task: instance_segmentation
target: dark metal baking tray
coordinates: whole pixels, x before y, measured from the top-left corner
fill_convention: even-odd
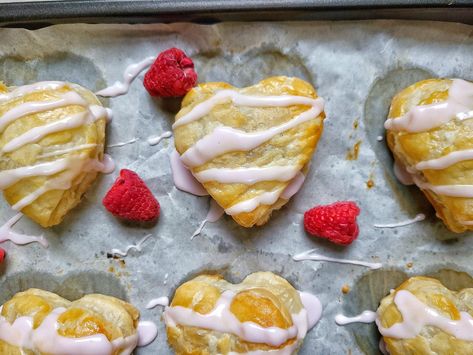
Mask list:
[[[70,0],[63,1],[0,3],[0,26],[19,26],[38,27],[54,23],[89,22],[123,22],[130,23],[175,22],[188,21],[202,23],[212,23],[224,21],[294,20],[347,20],[378,19],[405,19],[450,21],[468,23],[473,23],[473,0],[272,0],[157,0],[119,1],[97,0]]]

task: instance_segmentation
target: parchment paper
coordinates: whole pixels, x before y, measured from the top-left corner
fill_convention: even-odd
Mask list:
[[[312,82],[326,101],[327,123],[304,188],[263,227],[250,229],[239,227],[229,216],[206,226],[201,236],[190,242],[190,237],[206,215],[209,201],[181,192],[173,186],[169,161],[173,140],[166,140],[154,148],[145,143],[148,137],[169,130],[180,101],[152,99],[141,84],[143,74],[134,82],[128,95],[103,101],[113,109],[115,117],[108,129],[108,145],[140,137],[138,143],[108,150],[118,164],[116,174],[100,177],[80,206],[70,213],[62,224],[45,231],[24,217],[15,230],[45,235],[51,244],[47,250],[36,244],[20,247],[7,243],[2,245],[8,252],[8,259],[0,268],[0,302],[29,287],[43,287],[74,299],[87,292],[102,292],[127,298],[141,310],[143,319],[158,322],[160,334],[154,344],[135,352],[139,354],[172,354],[167,344],[161,309],[147,310],[143,307],[153,297],[172,295],[174,289],[184,281],[204,270],[219,271],[232,281],[239,281],[249,273],[260,270],[274,271],[289,279],[297,288],[318,294],[324,306],[323,318],[307,336],[300,354],[377,354],[378,335],[373,325],[336,326],[333,318],[339,311],[351,316],[365,309],[376,309],[379,299],[409,275],[436,274],[451,287],[473,285],[470,276],[443,269],[473,273],[471,258],[473,238],[448,232],[417,188],[401,186],[392,175],[392,160],[384,141],[378,142],[375,137],[383,134],[383,125],[392,95],[407,85],[427,77],[458,77],[473,80],[473,43],[471,26],[450,23],[372,21],[368,22],[231,23],[208,26],[184,24],[162,25],[59,25],[31,32],[19,29],[0,29],[0,79],[8,85],[20,85],[42,80],[64,80],[78,83],[96,91],[121,79],[126,66],[173,46],[183,48],[194,60],[200,81],[224,81],[244,87],[272,75],[295,75]],[[121,168],[133,169],[144,178],[161,204],[162,212],[158,225],[149,229],[121,223],[103,209],[101,200]],[[359,239],[348,247],[339,247],[306,236],[302,224],[303,212],[314,205],[349,199],[357,201],[361,207]],[[356,266],[311,262],[294,262],[290,257],[311,247],[328,256],[381,262],[385,265],[379,272]],[[107,258],[106,252],[135,243],[148,233],[153,233],[141,252],[132,252],[123,262]],[[372,224],[396,222],[411,218],[421,212],[428,215],[427,221],[396,229],[375,229]],[[2,198],[0,205],[0,223],[6,221],[13,213]],[[360,141],[358,160],[347,160],[347,154]],[[346,283],[352,291],[345,296],[340,290]],[[370,178],[375,187],[366,188]]]

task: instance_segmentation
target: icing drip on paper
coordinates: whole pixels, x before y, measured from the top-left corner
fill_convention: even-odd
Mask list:
[[[373,226],[376,228],[394,228],[401,227],[416,223],[425,220],[426,216],[422,213],[418,214],[414,217],[415,218],[409,220],[396,223],[388,224],[374,224]]]
[[[106,147],[109,148],[122,147],[131,144],[135,143],[140,140],[138,139],[140,138],[136,138],[136,137],[134,138],[124,142],[121,142],[109,145]]]
[[[166,307],[163,315],[165,323],[169,327],[174,327],[178,325],[197,327],[224,333],[229,333],[237,336],[241,339],[245,341],[274,346],[279,346],[290,339],[303,339],[308,331],[317,323],[320,318],[322,311],[322,307],[320,302],[317,297],[308,293],[300,293],[302,302],[304,306],[299,313],[291,315],[293,324],[290,328],[284,329],[276,327],[262,327],[252,322],[240,322],[230,310],[231,303],[236,295],[233,291],[224,291],[217,301],[213,310],[207,314],[203,314],[196,312],[189,308],[178,306]]]
[[[395,324],[388,328],[384,328],[381,324],[381,320],[377,317],[376,323],[381,334],[385,337],[400,339],[409,339],[414,338],[419,335],[423,328],[427,326],[433,326],[453,336],[458,340],[473,341],[473,317],[466,312],[460,312],[460,320],[454,320],[441,314],[435,309],[428,306],[422,302],[414,295],[410,292],[406,290],[401,290],[396,292],[394,299],[394,303],[401,314],[403,321]]]
[[[209,222],[213,223],[220,219],[224,213],[224,209],[219,206],[215,200],[211,198],[210,201],[210,205],[208,213],[205,219],[201,223],[198,228],[193,234],[191,237],[191,240],[201,233],[203,229],[207,222]]]
[[[398,180],[398,181],[407,186],[415,184],[414,180],[412,175],[402,163],[397,160],[395,160],[393,167],[394,174]]]
[[[147,309],[152,309],[158,306],[162,306],[165,307],[169,306],[169,298],[164,296],[162,297],[160,297],[150,300],[145,307]]]
[[[157,332],[157,328],[155,324],[150,322],[139,322],[137,329],[137,333],[127,337],[123,337],[110,341],[107,338],[104,334],[97,334],[89,336],[76,338],[65,337],[58,334],[57,330],[58,326],[57,321],[60,315],[67,310],[61,307],[53,310],[42,322],[37,328],[33,329],[33,318],[28,316],[18,317],[11,325],[5,318],[0,315],[0,339],[16,347],[29,349],[35,352],[66,355],[95,355],[99,354],[104,355],[111,355],[120,350],[120,354],[125,355],[130,355],[137,346],[143,346],[148,344],[156,338]]]
[[[153,136],[148,138],[147,141],[149,145],[153,146],[158,144],[164,139],[166,139],[172,137],[172,132],[168,131],[167,131],[162,134],[158,136]]]
[[[138,324],[137,328],[137,332],[138,336],[137,346],[140,347],[146,346],[152,343],[156,338],[158,333],[158,329],[156,324],[154,322],[148,321],[140,321]]]
[[[18,213],[9,220],[2,226],[0,228],[0,243],[10,240],[12,242],[19,245],[23,245],[31,243],[36,242],[43,246],[44,248],[48,248],[48,243],[44,236],[33,236],[22,234],[17,233],[12,230],[12,227],[22,218],[23,214]]]
[[[339,325],[345,325],[353,323],[373,323],[376,319],[377,315],[376,312],[370,311],[371,310],[368,310],[364,311],[359,315],[352,317],[347,317],[341,314],[336,315],[335,318],[335,322]]]
[[[355,265],[367,267],[371,269],[378,269],[382,267],[382,263],[373,263],[361,261],[328,257],[315,253],[316,249],[314,249],[298,254],[293,257],[293,260],[298,261],[308,260],[317,261],[322,261],[338,263]]]
[[[170,159],[172,173],[174,184],[179,190],[198,196],[207,196],[208,192],[204,188],[195,178],[192,174],[184,165],[181,160],[178,151],[174,150],[171,154]]]
[[[119,249],[112,249],[110,253],[110,254],[114,255],[118,255],[122,257],[126,257],[128,255],[129,251],[133,249],[139,251],[137,252],[141,252],[142,248],[142,247],[147,240],[153,235],[149,234],[148,234],[137,243],[136,244],[128,245],[124,251],[123,251]]]
[[[113,85],[96,92],[96,95],[104,97],[115,97],[123,95],[127,93],[133,80],[145,69],[149,67],[155,61],[156,57],[149,57],[140,62],[129,65],[125,70],[123,76],[123,82],[116,81]]]

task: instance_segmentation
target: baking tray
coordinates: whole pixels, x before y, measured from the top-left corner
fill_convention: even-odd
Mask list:
[[[321,20],[403,19],[432,20],[473,23],[473,2],[469,0],[288,0],[208,0],[204,1],[196,0],[119,1],[97,0],[67,0],[69,1],[25,2],[10,2],[0,3],[0,25],[9,26],[20,26],[36,24],[36,27],[54,23],[89,22],[99,23],[122,22],[128,23],[173,22],[186,22],[211,23],[226,21],[251,21],[272,20],[276,21]]]
[[[146,230],[119,224],[101,209],[99,200],[113,180],[111,176],[101,178],[87,198],[65,222],[50,231],[50,250],[45,251],[36,246],[10,247],[7,265],[0,265],[0,304],[15,292],[31,287],[39,287],[54,291],[70,299],[80,297],[83,293],[98,292],[129,299],[141,309],[143,318],[155,321],[160,327],[158,338],[152,346],[138,350],[138,354],[172,354],[167,347],[160,309],[148,311],[144,307],[151,293],[155,296],[171,296],[178,285],[202,271],[219,272],[232,281],[240,281],[246,274],[258,270],[274,271],[289,279],[296,287],[310,291],[320,296],[325,308],[321,322],[307,337],[300,355],[354,353],[376,354],[378,333],[373,325],[336,327],[332,318],[335,313],[355,314],[365,309],[375,309],[380,299],[409,275],[423,274],[436,276],[449,286],[473,286],[472,273],[471,256],[473,237],[444,242],[437,240],[436,236],[454,237],[434,216],[427,202],[415,188],[402,187],[394,179],[391,169],[391,159],[386,147],[377,142],[376,137],[382,133],[382,117],[374,115],[380,105],[386,109],[394,92],[407,82],[423,79],[427,75],[447,75],[448,71],[438,66],[429,73],[416,67],[381,75],[383,79],[357,90],[353,97],[359,101],[355,105],[360,122],[357,133],[370,154],[361,154],[355,172],[361,178],[368,178],[373,171],[377,185],[387,191],[395,190],[400,206],[392,220],[428,210],[430,216],[423,226],[426,230],[410,235],[403,230],[365,231],[366,250],[357,244],[345,249],[305,237],[301,223],[287,227],[288,215],[300,217],[306,207],[320,201],[323,184],[331,185],[331,178],[322,172],[331,165],[331,154],[345,155],[345,145],[335,140],[334,120],[329,119],[313,163],[312,178],[284,210],[275,213],[270,225],[247,232],[226,217],[220,222],[226,233],[217,233],[212,225],[207,227],[203,235],[191,243],[189,237],[204,216],[207,208],[207,200],[186,196],[189,208],[181,211],[181,220],[165,217],[173,198],[184,194],[176,191],[166,196],[173,183],[154,176],[147,181],[162,203],[164,214],[155,230]],[[472,23],[472,5],[467,0],[449,5],[445,2],[389,2],[382,5],[375,1],[349,2],[301,2],[294,4],[250,2],[153,2],[143,1],[106,2],[71,1],[61,2],[0,4],[0,19],[9,26],[33,28],[60,22],[166,22],[181,21],[216,22],[228,20],[351,19],[386,18],[431,19]],[[291,260],[291,255],[316,246],[331,256],[386,261],[386,268],[375,271],[355,267],[310,262],[296,263]],[[277,58],[275,69],[287,69],[278,63],[285,63],[296,71],[286,73],[304,77],[311,72],[290,53],[281,52],[279,47],[255,48],[241,49],[241,60],[261,54],[265,58]],[[71,79],[94,89],[115,78],[104,74],[107,66],[102,64],[97,67],[81,56],[69,56],[82,69],[70,73]],[[383,197],[379,200],[365,191],[353,191],[352,181],[347,180],[345,186],[322,202],[351,198],[364,201],[365,220],[376,220],[378,208],[367,209],[380,203],[382,210],[393,211]],[[137,240],[150,231],[157,238],[140,253],[133,253],[123,261],[107,258],[106,253],[113,247],[121,248]],[[80,222],[93,223],[99,217],[116,228],[110,232],[99,225],[85,234],[78,226]],[[149,163],[166,170],[167,152],[153,154],[142,150]],[[208,61],[218,64],[220,56],[211,51],[202,53],[197,59],[200,68]],[[165,119],[153,121],[167,129],[173,117],[168,107],[159,107]],[[120,153],[120,161],[126,163],[142,149],[134,147]],[[62,63],[50,57],[40,69],[48,74]],[[123,101],[129,103],[151,105],[142,92]],[[347,127],[353,123],[353,113],[337,104]],[[34,232],[35,225],[25,218],[18,230]],[[272,235],[268,232],[272,225],[290,230],[282,235]],[[350,22],[331,27],[331,31],[350,31]],[[340,79],[318,72],[316,77],[325,82]],[[326,275],[336,275],[330,284],[320,282]],[[346,297],[340,291],[346,283],[352,288]],[[405,254],[396,246],[401,242],[411,251]],[[325,85],[319,85],[320,94],[333,89]],[[63,255],[70,259],[66,265],[56,261]],[[112,131],[110,142],[118,141],[117,131]],[[181,268],[175,255],[188,262]],[[352,174],[346,161],[341,171]],[[242,70],[237,81],[248,79]],[[442,24],[453,32],[454,24]],[[244,32],[252,34],[256,30],[249,27]],[[422,255],[422,259],[413,260],[412,255]],[[322,51],[315,47],[315,53],[322,57]],[[381,24],[376,28],[379,32],[385,27]],[[361,34],[358,43],[364,43]],[[168,151],[171,142],[164,145]],[[384,94],[382,102],[376,100]],[[218,78],[229,81],[224,75]],[[374,160],[381,162],[372,166]],[[197,8],[199,4],[209,6]]]

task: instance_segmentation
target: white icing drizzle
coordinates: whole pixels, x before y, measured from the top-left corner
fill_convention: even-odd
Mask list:
[[[376,312],[371,311],[369,310],[365,310],[360,314],[356,316],[352,317],[347,317],[341,314],[336,315],[335,318],[335,322],[339,325],[345,325],[353,323],[371,323],[375,321],[377,316]]]
[[[96,92],[96,96],[97,95],[104,97],[115,97],[123,95],[127,93],[132,82],[143,70],[150,66],[155,61],[156,57],[147,57],[147,58],[137,63],[132,64],[127,67],[124,72],[123,77],[123,82],[116,81],[113,85]]]
[[[148,138],[147,141],[149,145],[153,146],[158,144],[164,139],[166,139],[172,137],[172,133],[171,131],[167,131],[158,136],[153,136]]]
[[[214,96],[194,106],[191,111],[184,115],[175,122],[172,127],[174,129],[180,126],[188,124],[201,118],[206,115],[216,106],[231,100],[233,104],[237,106],[260,107],[284,107],[296,105],[305,105],[315,107],[320,107],[321,105],[319,115],[323,108],[323,102],[320,98],[314,99],[303,96],[284,95],[278,96],[263,96],[245,95],[233,90],[222,90],[217,92]],[[315,118],[318,114],[314,116]]]
[[[299,313],[291,315],[293,325],[286,329],[275,327],[262,327],[252,322],[240,322],[230,310],[231,303],[236,295],[233,291],[224,291],[218,299],[214,308],[210,313],[205,314],[201,314],[185,307],[178,306],[166,307],[163,315],[166,326],[173,327],[180,325],[198,327],[224,333],[229,333],[237,336],[241,339],[245,341],[275,346],[279,346],[290,339],[296,338],[300,340],[304,338],[308,330],[316,324],[320,318],[322,311],[322,306],[317,297],[308,293],[300,293],[303,307]]]
[[[0,339],[16,347],[27,349],[42,353],[66,355],[111,355],[120,350],[119,354],[124,355],[130,355],[137,346],[143,346],[149,344],[156,338],[157,332],[157,326],[151,322],[140,322],[137,328],[137,332],[131,336],[118,338],[110,342],[103,333],[84,337],[74,338],[65,337],[58,334],[58,325],[57,321],[60,315],[67,310],[61,307],[53,310],[42,322],[36,329],[33,329],[33,321],[32,317],[18,317],[11,325],[5,318],[0,315]]]
[[[473,106],[473,84],[460,79],[453,79],[452,84],[449,90],[449,96],[447,100],[439,103],[417,106],[413,108],[405,115],[401,117],[392,119],[387,119],[384,125],[386,129],[395,130],[401,130],[409,132],[423,132],[440,126],[448,122],[454,118],[461,120],[472,118],[473,114],[472,110]]]
[[[252,198],[235,204],[229,208],[225,209],[225,213],[229,215],[235,215],[246,212],[250,212],[254,210],[261,205],[272,205],[278,200],[282,193],[283,189],[278,189],[276,190],[262,193]]]
[[[19,245],[23,245],[31,243],[36,242],[45,248],[48,248],[48,243],[44,236],[34,236],[22,234],[17,233],[12,230],[12,227],[22,218],[23,214],[18,213],[9,220],[2,226],[0,228],[0,243],[9,240],[14,243]]]
[[[418,214],[412,219],[396,223],[388,224],[374,224],[373,226],[376,228],[394,228],[401,227],[416,223],[425,220],[426,216],[422,213]]]
[[[122,147],[131,144],[135,143],[140,140],[138,139],[140,138],[136,138],[136,137],[134,138],[124,142],[121,142],[109,145],[106,147],[109,148]]]
[[[373,263],[361,261],[328,257],[315,253],[317,249],[313,249],[293,256],[293,260],[298,261],[308,260],[317,261],[324,261],[345,264],[349,264],[367,267],[371,269],[378,269],[382,267],[382,263]]]
[[[210,205],[207,216],[206,217],[201,223],[197,229],[193,234],[191,237],[191,240],[201,233],[203,229],[207,222],[209,222],[213,223],[220,219],[223,214],[224,214],[224,210],[215,200],[211,198],[210,201]]]
[[[202,138],[182,154],[181,159],[186,166],[191,168],[201,165],[214,158],[225,153],[233,151],[249,151],[259,146],[268,141],[277,135],[296,127],[301,124],[317,117],[323,111],[323,100],[319,98],[315,100],[315,106],[281,125],[275,126],[263,131],[253,132],[247,132],[230,127],[225,126],[216,128],[213,132]],[[183,119],[176,121],[178,123]]]
[[[212,181],[217,181],[221,183],[238,183],[250,185],[263,181],[283,181],[281,182],[292,180],[300,170],[297,166],[271,166],[269,167],[262,167],[240,168],[233,169],[229,168],[213,168],[201,171],[193,174],[196,179],[201,183]]]
[[[114,171],[115,165],[112,158],[106,154],[105,154],[102,162],[95,159],[90,159],[70,157],[68,169],[58,176],[48,181],[41,187],[29,194],[12,206],[13,209],[18,211],[29,205],[46,192],[53,190],[66,190],[71,188],[75,177],[82,172],[96,171],[104,173],[110,173]]]
[[[379,142],[383,141],[384,137],[383,139],[383,136],[378,136],[377,135],[376,140]]]
[[[165,307],[169,306],[169,298],[165,296],[161,297],[160,297],[150,300],[145,307],[147,309],[152,309],[158,306],[162,306]]]
[[[32,101],[23,103],[6,112],[0,116],[0,131],[4,129],[10,124],[23,116],[55,109],[70,105],[78,105],[86,107],[86,111],[70,115],[56,121],[32,128],[8,142],[1,148],[0,154],[12,152],[28,144],[34,143],[53,133],[76,128],[103,119],[108,120],[111,116],[111,110],[98,105],[89,105],[77,92],[69,91],[56,100],[43,102]],[[48,181],[41,187],[29,194],[12,206],[13,210],[20,210],[32,203],[47,191],[60,189],[65,190],[71,187],[75,178],[82,172],[96,171],[106,173],[112,172],[115,166],[111,158],[105,154],[103,161],[88,158],[87,154],[83,153],[76,156],[64,158],[51,162],[40,163],[36,165],[17,168],[0,172],[0,189],[5,189],[24,178],[36,176],[51,176],[61,172],[60,175]],[[56,82],[42,82],[20,87],[0,97],[1,102],[40,90],[56,89],[64,86],[68,83]],[[90,148],[98,146],[95,144],[84,144],[79,146],[66,148],[42,154],[38,158],[45,158]]]
[[[174,149],[170,156],[170,160],[172,173],[174,184],[179,190],[190,193],[197,196],[206,196],[209,194],[205,189],[195,178],[182,162],[179,156],[179,153]]]
[[[38,158],[44,158],[51,157],[59,155],[62,155],[71,152],[79,151],[87,149],[95,148],[98,144],[83,144],[78,146],[67,148],[56,150],[51,152],[45,153],[38,155]]]
[[[459,340],[469,341],[473,341],[473,317],[466,312],[460,312],[460,320],[453,320],[440,314],[436,309],[429,307],[418,299],[417,297],[407,290],[401,290],[396,292],[394,298],[394,302],[402,316],[403,321],[395,324],[388,328],[383,327],[379,318],[375,319],[380,333],[384,336],[399,339],[409,339],[414,338],[419,335],[422,330],[425,326],[433,326],[453,336]]]
[[[454,151],[444,156],[434,159],[422,161],[415,165],[415,170],[424,170],[428,169],[437,170],[444,169],[459,162],[469,160],[473,160],[473,149],[468,149],[466,150]]]
[[[13,99],[16,99],[30,93],[39,91],[50,90],[56,90],[65,86],[67,83],[59,81],[42,81],[44,82],[39,82],[27,85],[20,86],[9,92],[5,93],[0,93],[0,103]]]
[[[80,95],[73,91],[69,91],[61,96],[59,99],[51,101],[39,102],[31,101],[23,103],[15,107],[4,113],[0,117],[0,131],[3,131],[9,124],[22,117],[27,115],[46,111],[51,110],[69,105],[74,105],[87,106],[87,103]]]
[[[123,251],[119,249],[112,249],[111,252],[112,255],[118,255],[124,257],[126,257],[127,256],[129,251],[133,249],[138,250],[136,251],[141,252],[143,244],[153,235],[149,234],[144,237],[137,243],[136,244],[128,245],[124,251]]]

